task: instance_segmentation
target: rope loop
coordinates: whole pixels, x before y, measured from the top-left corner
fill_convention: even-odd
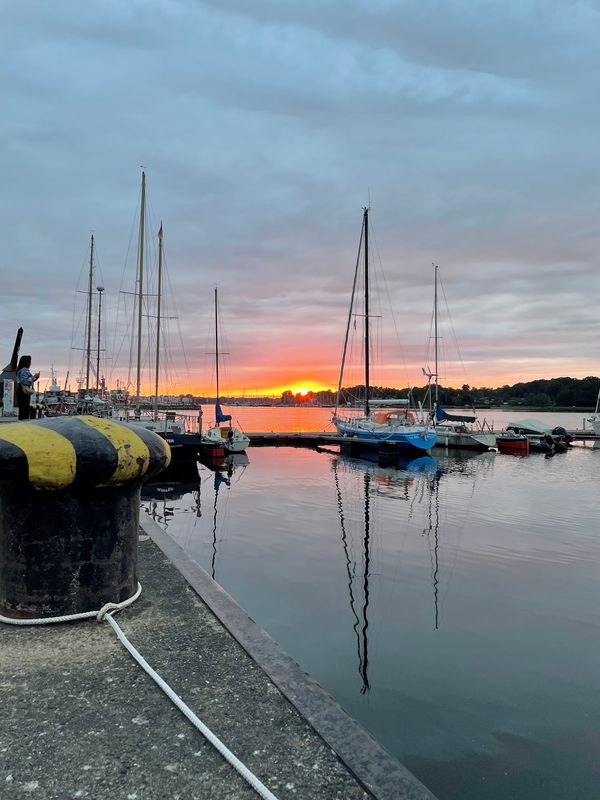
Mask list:
[[[54,617],[47,617],[30,619],[12,618],[0,614],[0,623],[3,623],[18,626],[37,626],[55,623],[71,622],[86,619],[95,618],[99,623],[105,619],[107,614],[112,614],[129,606],[137,600],[141,594],[142,590],[142,585],[138,582],[136,592],[128,599],[119,603],[108,602],[98,611],[84,612]]]

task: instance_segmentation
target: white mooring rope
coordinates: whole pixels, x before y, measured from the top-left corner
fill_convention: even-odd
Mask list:
[[[139,582],[137,590],[131,598],[121,603],[107,603],[98,611],[85,612],[63,616],[31,619],[14,619],[0,614],[0,622],[7,624],[19,626],[35,626],[95,618],[99,622],[105,620],[110,624],[119,640],[135,660],[192,724],[264,800],[278,800],[276,796],[244,765],[196,715],[149,664],[129,641],[122,630],[113,618],[114,613],[127,607],[137,600],[143,590]]]
[[[17,626],[35,626],[53,623],[61,623],[93,618],[100,622],[105,618],[107,614],[121,610],[129,606],[138,599],[142,591],[141,583],[138,583],[137,589],[134,595],[128,599],[120,603],[114,603],[110,602],[106,604],[98,611],[83,612],[79,613],[54,617],[27,619],[20,619],[7,617],[0,614],[0,622]]]

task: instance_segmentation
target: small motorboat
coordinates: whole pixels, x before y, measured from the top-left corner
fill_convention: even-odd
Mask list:
[[[528,437],[524,434],[515,432],[510,429],[505,431],[500,431],[496,433],[496,445],[500,453],[522,456],[528,455],[530,450],[530,445]]]

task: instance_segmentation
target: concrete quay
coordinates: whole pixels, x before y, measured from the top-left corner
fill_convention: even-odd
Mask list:
[[[115,617],[134,646],[207,725],[279,799],[384,800],[434,800],[433,796],[350,717],[194,562],[150,518],[142,518],[139,573],[144,592],[136,603]],[[96,800],[246,800],[259,796],[170,702],[126,652],[106,622],[84,621],[33,628],[19,628],[0,624],[0,795],[3,800],[89,798]]]

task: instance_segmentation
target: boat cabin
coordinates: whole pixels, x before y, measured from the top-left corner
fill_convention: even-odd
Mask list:
[[[416,413],[406,408],[400,409],[379,409],[373,412],[371,416],[374,423],[381,425],[412,425],[417,424]]]

